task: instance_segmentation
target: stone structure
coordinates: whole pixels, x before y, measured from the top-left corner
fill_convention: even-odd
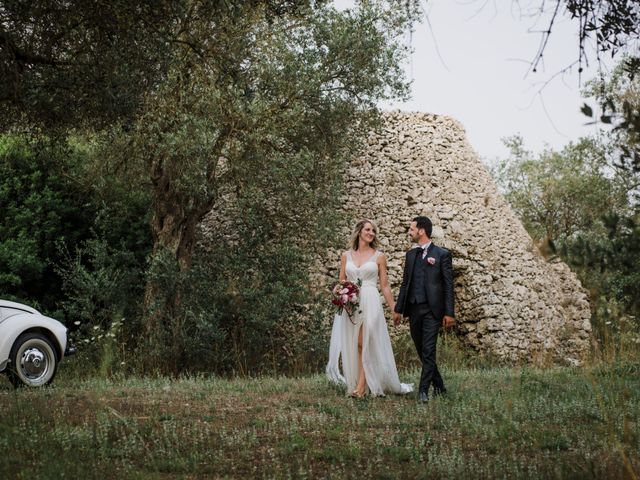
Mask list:
[[[385,122],[380,132],[369,134],[367,150],[349,166],[345,205],[352,205],[344,214],[348,218],[368,217],[377,221],[384,250],[389,260],[389,274],[394,295],[398,293],[405,252],[411,247],[406,232],[409,220],[420,213],[429,216],[434,224],[434,242],[451,250],[454,258],[457,330],[465,343],[480,351],[486,351],[505,359],[537,363],[550,361],[577,365],[589,348],[590,326],[590,310],[586,293],[576,277],[563,262],[546,262],[518,219],[498,191],[488,172],[466,140],[463,127],[451,118],[419,113],[390,112],[385,115]],[[322,260],[326,283],[333,283],[337,277],[339,252],[330,250]],[[351,226],[344,226],[345,239],[349,236]]]

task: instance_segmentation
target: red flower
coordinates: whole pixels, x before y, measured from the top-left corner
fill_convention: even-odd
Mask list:
[[[359,279],[357,284],[349,281],[338,283],[332,290],[332,304],[337,307],[337,313],[341,314],[344,309],[352,323],[351,316],[354,308],[359,305],[359,291],[361,283]]]

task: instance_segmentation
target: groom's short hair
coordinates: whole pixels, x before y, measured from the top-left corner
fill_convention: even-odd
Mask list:
[[[413,219],[416,223],[416,228],[419,229],[424,229],[428,237],[431,238],[432,232],[432,223],[430,219],[428,217],[424,216],[418,216]]]

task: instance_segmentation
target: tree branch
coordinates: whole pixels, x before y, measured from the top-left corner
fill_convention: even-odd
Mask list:
[[[14,60],[20,65],[28,64],[32,66],[36,64],[54,66],[67,66],[78,65],[78,63],[59,60],[53,58],[47,57],[24,51],[17,46],[6,32],[0,30],[0,49],[4,43],[4,45],[7,51],[9,51]]]

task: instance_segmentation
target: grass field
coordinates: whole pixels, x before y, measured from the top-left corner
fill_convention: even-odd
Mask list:
[[[14,391],[5,379],[0,380],[0,478],[248,478],[567,478],[638,479],[640,474],[640,363],[620,363],[579,369],[555,368],[542,370],[530,368],[442,369],[450,393],[425,405],[417,404],[413,396],[376,398],[362,400],[350,399],[319,375],[296,378],[221,379],[217,378],[74,380],[63,369],[53,388]],[[418,372],[403,372],[402,381],[417,380]]]

